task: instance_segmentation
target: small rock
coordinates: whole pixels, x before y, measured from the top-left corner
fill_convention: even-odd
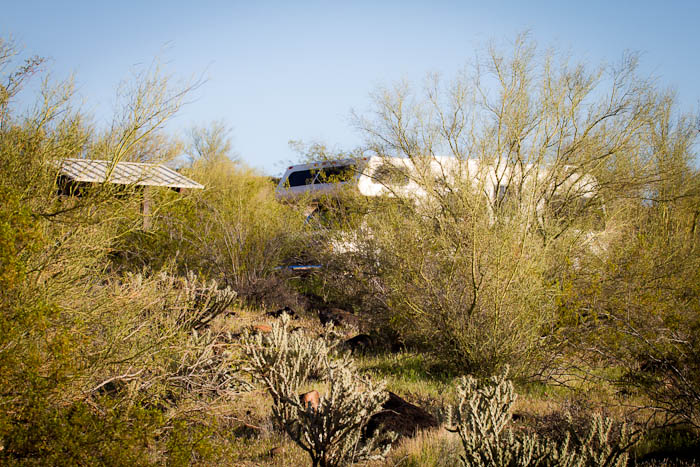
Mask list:
[[[382,411],[372,416],[365,427],[364,435],[365,439],[370,438],[379,429],[396,432],[400,437],[412,437],[419,430],[430,428],[438,427],[438,421],[434,416],[423,409],[406,401],[394,393],[389,392],[389,399],[382,404]]]
[[[271,332],[272,330],[271,326],[266,324],[257,324],[252,326],[252,332],[255,333],[259,333],[266,334]]]
[[[320,396],[317,390],[312,390],[312,391],[299,395],[300,402],[305,408],[310,405],[312,409],[317,410],[320,402]]]
[[[278,457],[284,454],[284,450],[283,446],[278,446],[273,448],[268,452],[269,457]]]
[[[364,334],[359,334],[345,341],[345,346],[350,349],[351,353],[355,354],[356,352],[363,353],[367,352],[371,347],[373,342],[371,336]]]

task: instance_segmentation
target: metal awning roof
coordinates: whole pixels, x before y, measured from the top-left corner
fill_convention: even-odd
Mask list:
[[[128,162],[114,162],[105,160],[73,159],[60,160],[60,174],[67,177],[76,182],[95,183],[102,183],[106,182],[115,184],[145,186],[160,186],[174,188],[204,189],[204,186],[180,174],[174,170],[159,164]]]

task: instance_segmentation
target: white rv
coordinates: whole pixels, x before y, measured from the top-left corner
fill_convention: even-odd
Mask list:
[[[366,197],[398,197],[412,200],[425,212],[436,208],[435,198],[426,191],[426,187],[434,193],[438,193],[442,188],[470,187],[475,193],[480,192],[490,201],[489,211],[494,221],[496,207],[518,190],[529,199],[526,203],[534,207],[537,213],[544,214],[545,198],[555,205],[557,198],[567,201],[569,205],[588,202],[597,192],[597,180],[590,175],[577,173],[572,167],[563,167],[555,174],[543,168],[530,165],[520,167],[512,167],[484,164],[472,159],[462,160],[452,157],[434,157],[413,161],[407,158],[371,156],[365,158],[315,162],[289,166],[282,177],[276,190],[277,196],[283,199],[292,199],[306,196],[313,200],[345,190],[351,189]],[[343,253],[357,250],[354,235],[366,235],[366,232],[348,231],[328,245],[332,250]],[[306,219],[310,221],[323,212],[312,202]]]
[[[426,187],[429,181],[442,181],[454,187],[456,181],[469,181],[472,187],[481,191],[493,201],[506,196],[517,186],[539,184],[540,191],[586,199],[593,197],[598,189],[595,178],[587,174],[580,175],[570,167],[564,167],[558,177],[550,176],[548,170],[529,165],[518,168],[504,164],[488,165],[473,159],[462,160],[452,157],[439,156],[417,160],[394,157],[371,156],[362,158],[315,162],[289,166],[281,179],[276,191],[279,198],[292,198],[306,195],[312,198],[333,193],[341,189],[354,188],[363,196],[398,196],[421,200],[427,197]]]

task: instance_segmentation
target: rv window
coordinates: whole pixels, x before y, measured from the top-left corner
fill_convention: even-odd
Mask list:
[[[288,177],[288,182],[290,187],[296,187],[301,186],[308,185],[312,184],[316,175],[316,170],[302,170],[290,173]]]
[[[352,179],[356,173],[356,167],[353,165],[346,165],[342,166],[328,167],[321,169],[318,177],[314,183],[333,183],[346,182]]]

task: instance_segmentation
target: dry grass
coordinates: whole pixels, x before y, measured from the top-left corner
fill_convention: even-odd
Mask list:
[[[415,437],[403,439],[390,453],[385,462],[371,465],[414,467],[433,466],[453,466],[459,464],[459,455],[461,451],[461,444],[458,436],[441,428],[419,432]]]

